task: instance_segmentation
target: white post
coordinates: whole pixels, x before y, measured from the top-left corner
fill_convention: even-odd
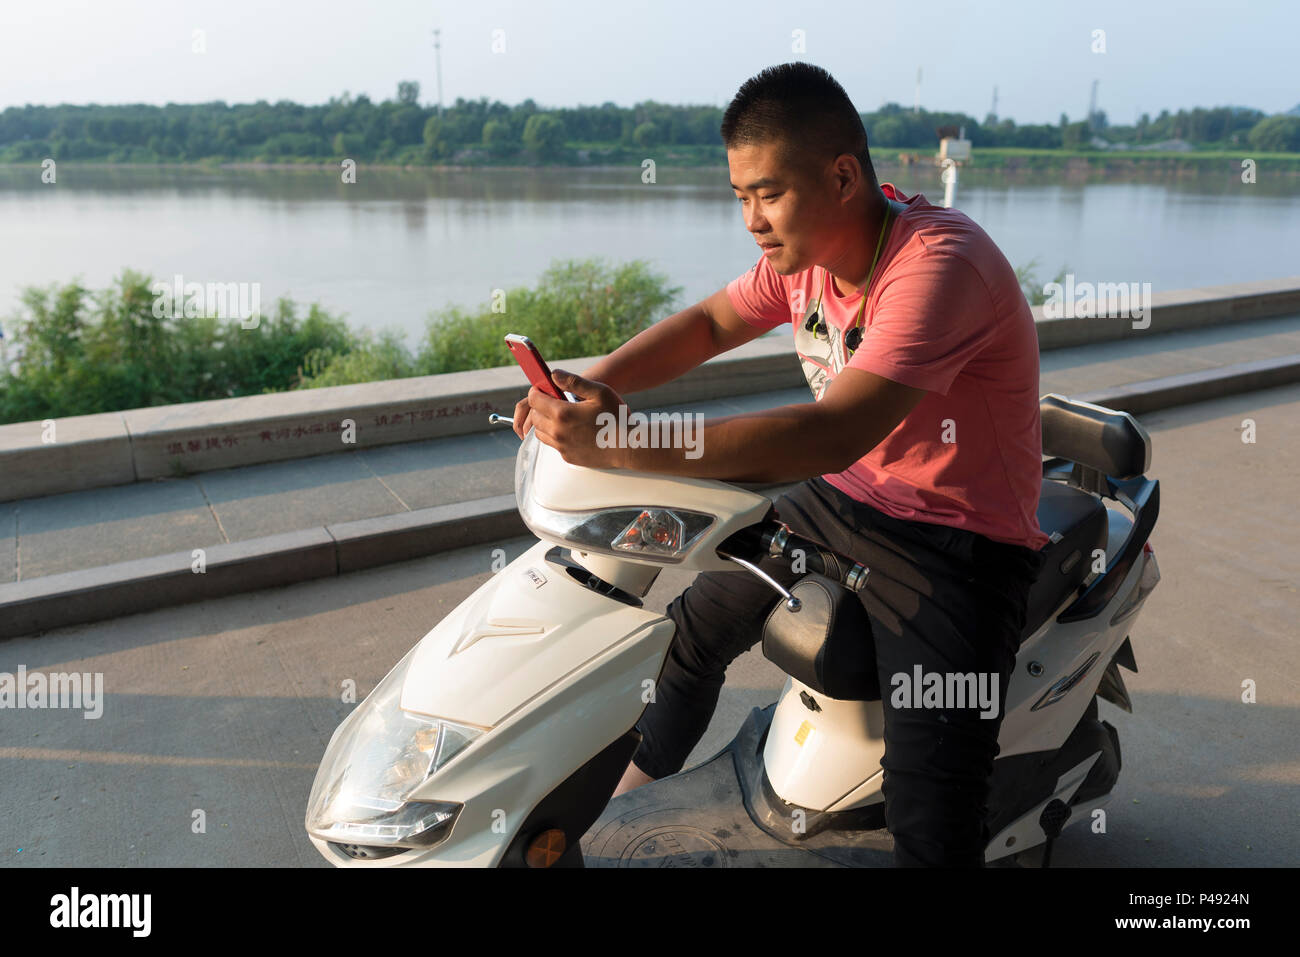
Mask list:
[[[944,159],[941,179],[945,185],[944,196],[944,208],[952,208],[955,194],[958,176],[957,171],[957,164],[951,159]]]

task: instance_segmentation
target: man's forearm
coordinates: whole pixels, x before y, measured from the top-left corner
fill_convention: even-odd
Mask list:
[[[861,447],[867,435],[846,436],[837,418],[828,414],[813,402],[710,420],[691,443],[701,454],[692,459],[680,442],[674,447],[648,448],[622,448],[617,452],[618,468],[738,482],[785,482],[841,472],[868,450]]]
[[[634,393],[669,382],[717,354],[720,350],[714,336],[712,319],[700,302],[687,309],[666,318],[640,333],[582,373],[584,378],[604,383],[620,394]]]

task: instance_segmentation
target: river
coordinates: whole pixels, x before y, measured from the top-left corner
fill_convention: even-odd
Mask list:
[[[472,308],[488,303],[493,289],[532,284],[554,258],[604,256],[620,261],[642,257],[682,288],[680,306],[706,297],[758,259],[724,169],[656,169],[655,183],[642,183],[642,169],[359,170],[354,184],[329,169],[226,169],[80,166],[63,162],[54,184],[41,183],[39,167],[0,167],[0,318],[16,313],[22,286],[80,279],[92,288],[105,286],[127,266],[170,281],[259,283],[262,312],[281,294],[343,314],[356,327],[398,327],[414,345],[430,312],[454,304]],[[962,171],[955,204],[988,231],[1015,267],[1037,258],[1041,283],[1067,263],[1078,281],[1147,282],[1158,291],[1300,274],[1300,178],[1270,179],[1263,167],[1257,184],[1244,184],[1232,174],[1140,179],[1073,178],[1065,174]],[[941,205],[944,191],[936,168],[928,166],[882,168],[880,178]]]

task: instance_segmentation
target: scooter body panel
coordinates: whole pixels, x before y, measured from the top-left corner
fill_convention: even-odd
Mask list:
[[[763,761],[773,790],[791,805],[818,810],[837,810],[873,802],[873,793],[863,793],[855,803],[844,803],[848,796],[860,791],[868,779],[875,781],[874,799],[879,802],[880,761],[884,752],[884,723],[882,702],[830,699],[789,677],[777,704],[764,746]],[[818,710],[810,710],[804,699],[813,700]]]
[[[517,711],[526,710],[539,695],[632,634],[642,631],[664,616],[604,596],[575,581],[563,568],[545,560],[549,545],[540,542],[493,577],[421,641],[402,692],[402,709],[482,727],[496,727]]]
[[[999,735],[999,758],[1060,748],[1087,709],[1110,662],[1130,631],[1137,611],[1112,625],[1110,621],[1136,591],[1150,557],[1145,555],[1134,564],[1112,600],[1094,618],[1073,622],[1057,622],[1056,617],[1073,595],[1021,646],[1007,693],[1006,712]],[[1113,508],[1108,508],[1109,524],[1107,556],[1117,555],[1131,528],[1131,520]],[[1077,679],[1071,689],[1052,703],[1044,703],[1044,698],[1058,682],[1071,678]]]
[[[883,709],[881,701],[838,701],[817,693],[791,678],[780,696],[765,743],[763,761],[774,792],[787,803],[811,810],[837,812],[882,803]],[[1107,623],[1138,586],[1147,559],[1135,563],[1113,600],[1094,618],[1072,623],[1056,623],[1054,614],[1021,646],[1007,692],[1006,711],[999,733],[999,758],[1059,749],[1074,730],[1094,696],[1107,666],[1127,635],[1137,611],[1113,625]],[[1131,528],[1131,519],[1110,508],[1107,555],[1117,554]],[[1056,701],[1034,708],[1058,681],[1077,676],[1077,682]],[[1039,675],[1032,674],[1031,663],[1042,667]],[[805,701],[813,700],[818,710],[811,710]]]
[[[643,711],[675,629],[667,618],[604,596],[574,581],[561,566],[546,562],[547,543],[539,543],[491,579],[424,637],[417,648],[401,693],[402,709],[490,728],[409,795],[411,801],[456,802],[464,805],[448,837],[432,848],[407,851],[373,861],[357,861],[315,837],[310,838],[326,858],[341,866],[496,866],[532,809],[592,756],[634,726]],[[536,572],[546,578],[536,586]]]
[[[662,506],[685,509],[713,516],[715,520],[693,545],[688,556],[680,562],[644,559],[631,552],[619,556],[619,560],[664,566],[671,565],[703,571],[734,571],[737,566],[717,556],[717,547],[736,532],[759,521],[772,506],[767,496],[718,481],[630,471],[592,469],[566,463],[554,448],[540,443],[536,453],[538,460],[521,514],[527,524],[531,514],[529,504],[562,513],[583,513],[601,509]],[[536,535],[546,537],[545,529],[530,526]]]
[[[1040,821],[1044,810],[1054,799],[1068,806],[1069,816],[1062,825],[1062,829],[1080,819],[1080,809],[1069,805],[1072,799],[1102,754],[1098,751],[1092,754],[1058,778],[1049,796],[1039,801],[992,837],[986,850],[985,861],[994,861],[1036,846],[1044,841],[1044,834]],[[1107,795],[1090,801],[1087,808],[1088,813],[1105,805],[1109,799]]]

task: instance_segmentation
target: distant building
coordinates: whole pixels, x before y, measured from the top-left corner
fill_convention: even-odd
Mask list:
[[[1192,152],[1194,148],[1192,144],[1182,139],[1176,138],[1151,144],[1135,146],[1136,150],[1164,151],[1173,152]]]
[[[940,148],[937,158],[941,161],[949,159],[959,162],[969,161],[971,154],[971,141],[963,138],[946,138],[940,141]]]
[[[940,139],[939,151],[935,158],[936,163],[941,164],[947,160],[951,160],[959,164],[970,160],[971,154],[971,141],[964,137],[964,126],[959,130],[951,126],[939,127],[936,131]]]

